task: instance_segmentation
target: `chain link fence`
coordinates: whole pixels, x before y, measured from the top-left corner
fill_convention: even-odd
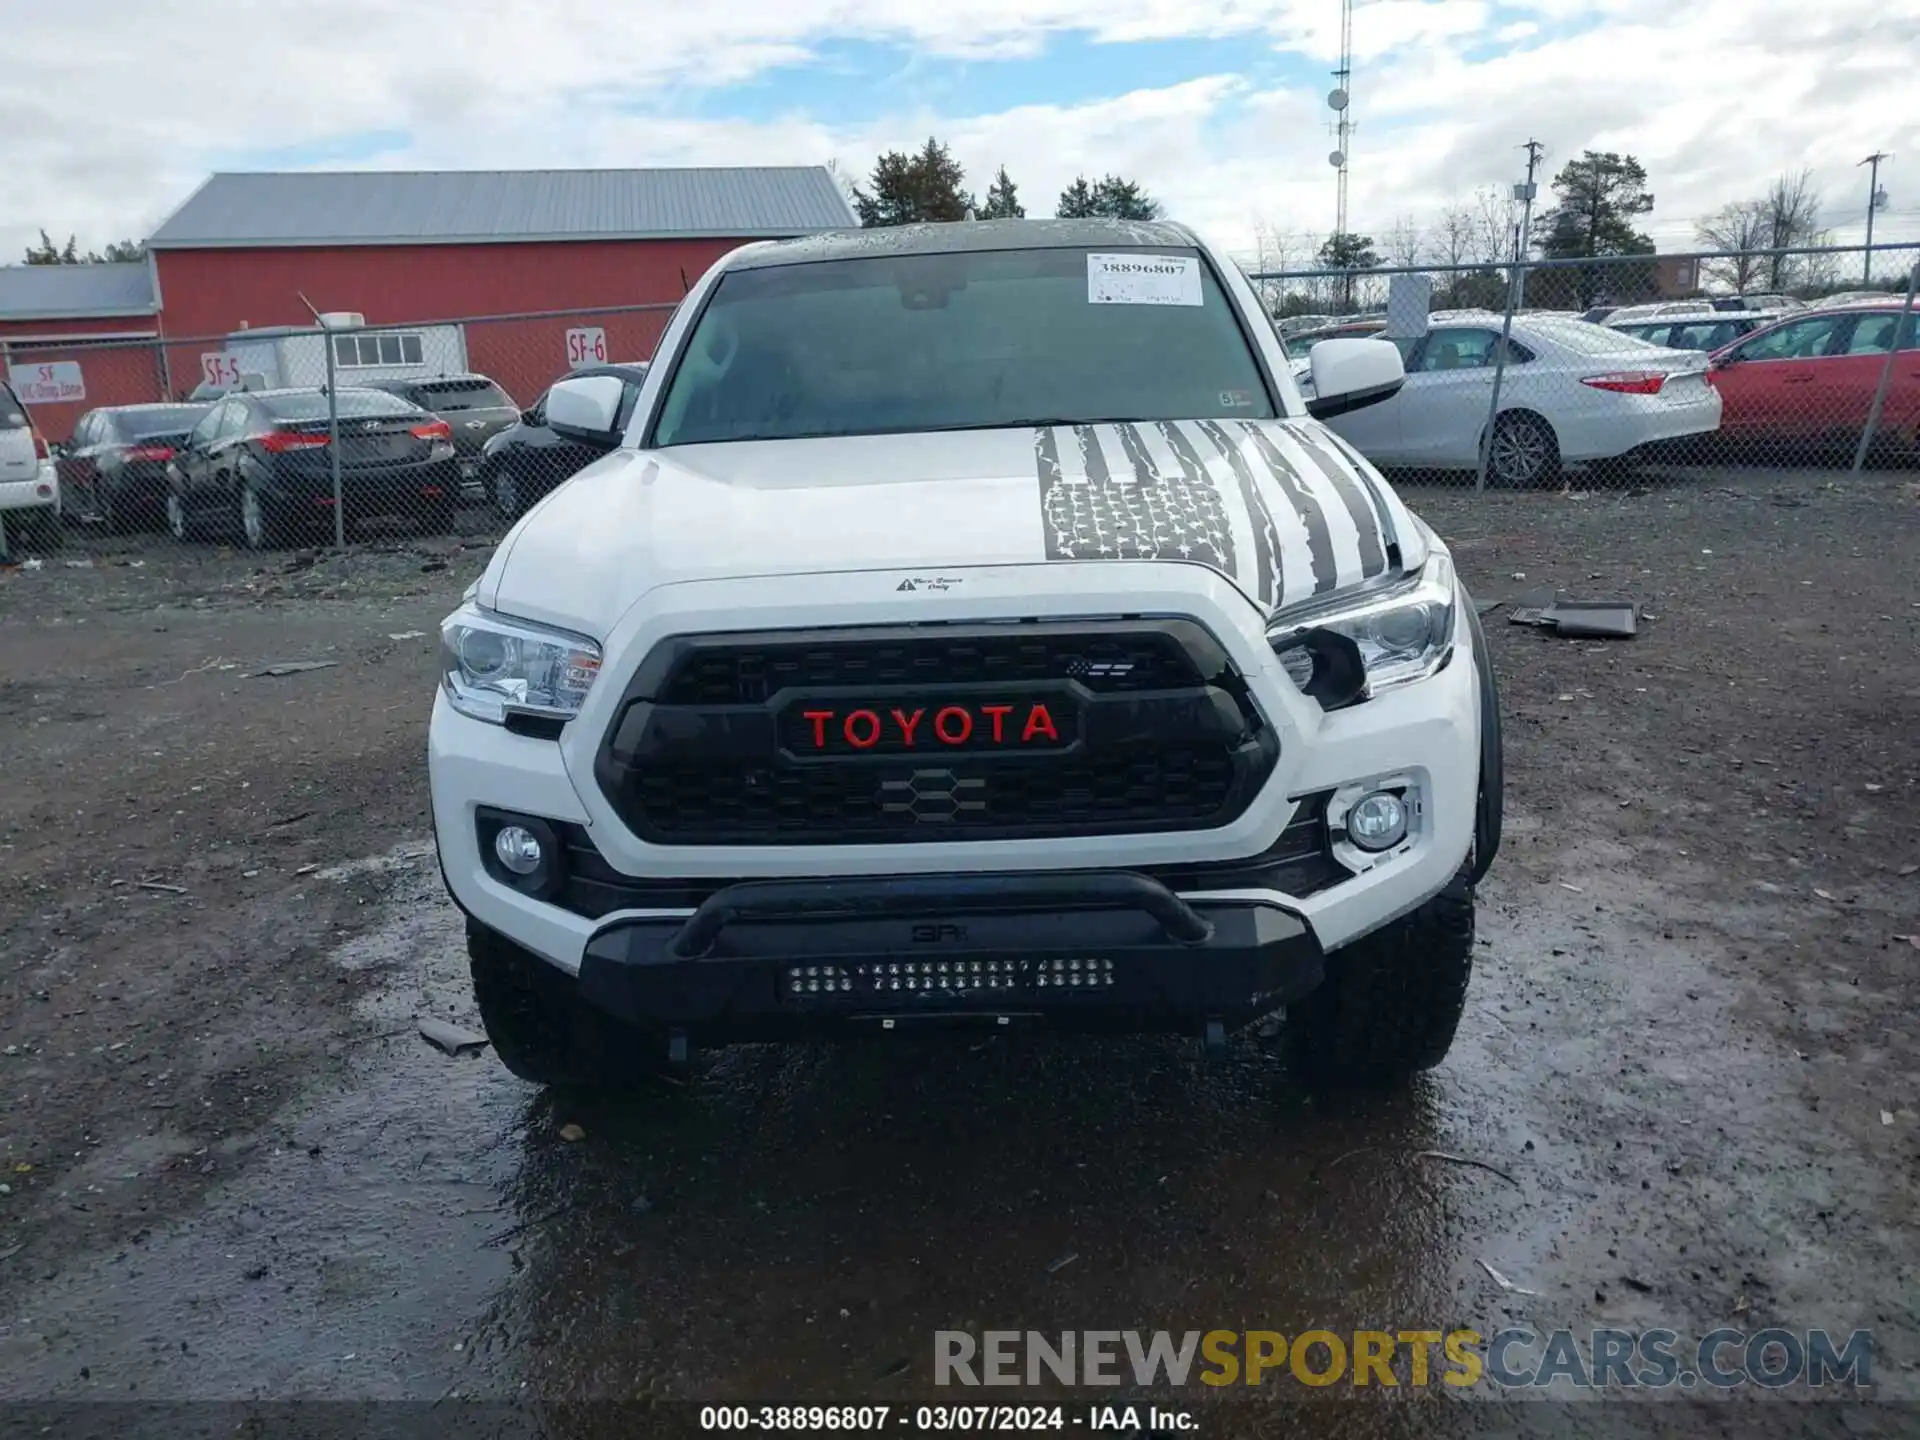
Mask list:
[[[1637,485],[1648,472],[1754,465],[1853,471],[1867,465],[1920,465],[1920,345],[1913,298],[1920,246],[1911,245],[1530,262],[1517,267],[1455,266],[1252,274],[1310,393],[1312,344],[1349,335],[1388,338],[1402,350],[1408,381],[1393,399],[1328,420],[1359,452],[1396,477],[1509,488]],[[53,459],[58,494],[35,509],[0,511],[0,541],[10,555],[65,546],[108,557],[179,545],[268,550],[412,533],[492,537],[599,453],[545,427],[542,397],[556,379],[591,366],[612,366],[626,380],[625,417],[674,305],[655,305],[371,326],[253,329],[207,338],[0,345],[0,361]]]
[[[1411,478],[1507,488],[1562,486],[1584,489],[1637,484],[1650,471],[1738,465],[1857,471],[1867,465],[1920,465],[1920,334],[1913,311],[1920,245],[1879,246],[1538,261],[1516,266],[1432,266],[1346,271],[1258,272],[1249,275],[1286,341],[1297,380],[1311,390],[1310,347],[1327,338],[1370,337],[1391,340],[1402,352],[1408,380],[1392,400],[1329,419],[1328,424],[1383,470]]]
[[[353,317],[328,316],[324,326],[251,329],[209,338],[0,345],[0,362],[58,476],[56,503],[0,514],[0,536],[10,557],[60,547],[108,557],[180,545],[257,550],[340,545],[391,534],[493,536],[601,452],[556,434],[544,424],[543,396],[562,377],[605,367],[626,381],[624,414],[631,413],[648,362],[675,307],[670,304],[474,317],[397,325],[346,325]]]

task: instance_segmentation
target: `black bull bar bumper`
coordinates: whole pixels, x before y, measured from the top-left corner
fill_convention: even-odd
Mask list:
[[[579,974],[581,996],[596,1008],[649,1029],[683,1034],[697,1043],[779,1037],[826,1025],[893,1030],[921,1023],[1042,1021],[1058,1025],[1139,1030],[1190,1030],[1242,1024],[1309,993],[1323,978],[1323,951],[1304,920],[1270,905],[1234,900],[1188,902],[1148,875],[1109,871],[856,878],[738,883],[715,893],[690,917],[614,917],[589,941]]]

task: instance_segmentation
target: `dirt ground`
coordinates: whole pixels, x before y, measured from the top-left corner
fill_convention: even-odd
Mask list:
[[[1882,1393],[1920,1401],[1920,1039],[1912,979],[1920,954],[1920,487],[1902,477],[1747,471],[1650,484],[1631,494],[1485,496],[1409,488],[1483,603],[1541,588],[1642,606],[1637,640],[1575,643],[1486,614],[1504,689],[1510,791],[1505,849],[1482,892],[1482,957],[1456,1053],[1409,1095],[1318,1102],[1281,1084],[1256,1040],[1203,1067],[1182,1041],[988,1043],[954,1050],[732,1052],[687,1093],[560,1114],[486,1060],[448,1061],[413,1036],[417,1013],[473,1022],[455,925],[430,860],[423,749],[437,623],[486,559],[480,542],[396,543],[339,557],[170,556],[0,571],[0,1395],[181,1398],[555,1396],[868,1399],[928,1381],[934,1328],[1411,1324],[1420,1314],[1539,1325],[1872,1327]],[[1417,1157],[1431,1149],[1481,1159],[1504,1174]],[[329,665],[276,677],[258,672],[291,660]]]

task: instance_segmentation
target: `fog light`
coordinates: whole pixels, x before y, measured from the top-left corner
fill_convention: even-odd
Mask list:
[[[1346,830],[1353,844],[1365,851],[1376,852],[1387,850],[1400,843],[1406,836],[1408,823],[1407,808],[1399,796],[1388,791],[1376,791],[1366,795],[1353,805],[1346,817]]]
[[[510,824],[501,827],[494,836],[494,849],[496,857],[504,868],[517,876],[532,876],[540,867],[544,858],[541,842],[533,832],[523,826]]]

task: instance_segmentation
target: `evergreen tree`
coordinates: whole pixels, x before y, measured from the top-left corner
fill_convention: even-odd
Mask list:
[[[986,192],[984,207],[980,213],[980,219],[1024,218],[1025,212],[1018,200],[1016,187],[1003,166],[998,169],[994,180]]]
[[[871,194],[854,186],[854,206],[863,226],[870,228],[917,223],[963,220],[974,205],[972,196],[961,188],[965,173],[944,144],[930,136],[922,150],[914,154],[891,150],[877,160],[870,182]]]

